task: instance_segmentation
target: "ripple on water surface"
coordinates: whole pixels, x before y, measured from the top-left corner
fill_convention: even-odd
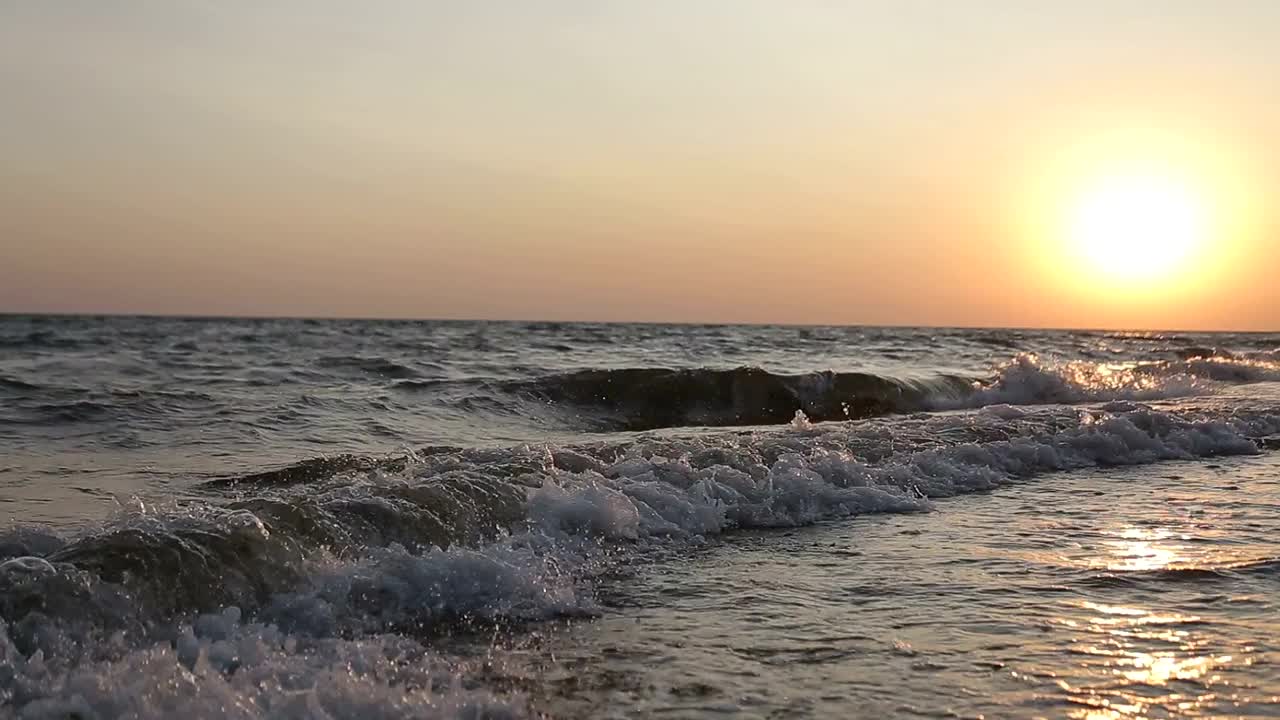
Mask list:
[[[1268,717],[1280,711],[1280,644],[1276,642],[1280,580],[1280,458],[1270,455],[1212,465],[1186,464],[1090,471],[939,503],[935,514],[860,518],[793,532],[744,534],[696,553],[683,564],[657,567],[617,590],[627,608],[571,632],[557,644],[554,675],[573,668],[573,683],[549,684],[544,704],[558,714],[772,717],[790,713],[820,717],[1068,717],[1083,718]]]

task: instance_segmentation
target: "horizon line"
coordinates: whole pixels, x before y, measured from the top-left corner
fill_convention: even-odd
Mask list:
[[[0,309],[0,318],[25,317],[56,318],[119,318],[187,320],[265,320],[335,322],[472,323],[545,324],[693,326],[832,328],[862,328],[928,330],[979,330],[1065,332],[1195,333],[1206,334],[1280,334],[1280,329],[1266,330],[1215,329],[1211,330],[1162,328],[965,325],[868,323],[777,322],[634,320],[601,320],[579,319],[568,320],[511,318],[385,316],[289,315],[239,315],[149,312],[8,311]]]

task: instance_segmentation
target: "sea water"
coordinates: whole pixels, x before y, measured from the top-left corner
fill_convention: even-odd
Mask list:
[[[1280,335],[930,329],[117,318],[6,317],[0,320],[0,643],[0,715],[35,717],[1226,717],[1275,715],[1280,698],[1276,592],[1280,587],[1280,463]]]

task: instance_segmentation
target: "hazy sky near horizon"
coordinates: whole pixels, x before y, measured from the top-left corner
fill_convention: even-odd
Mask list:
[[[1265,0],[1029,1],[639,0],[415,1],[1,0],[0,10],[0,311],[1055,326],[1280,329],[1280,228],[1273,202],[1280,194],[1280,3]],[[1214,238],[1192,279],[1127,290],[1058,263],[1050,241],[1024,229],[1038,204],[1053,204],[1054,170],[1091,153],[1122,152],[1138,144],[1180,156],[1223,198],[1232,230]]]

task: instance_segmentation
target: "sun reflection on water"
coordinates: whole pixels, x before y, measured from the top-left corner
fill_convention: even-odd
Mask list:
[[[1084,706],[1071,714],[1073,718],[1092,720],[1130,718],[1192,716],[1198,708],[1219,698],[1220,688],[1231,686],[1223,679],[1222,671],[1234,664],[1249,664],[1249,659],[1204,651],[1206,642],[1194,630],[1194,626],[1202,621],[1201,617],[1175,612],[1083,601],[1073,605],[1077,618],[1063,618],[1062,624],[1088,633],[1095,639],[1073,649],[1088,658],[1080,666],[1089,680],[1073,685],[1066,682],[1059,683],[1071,703]]]
[[[1192,559],[1187,553],[1188,547],[1175,541],[1184,539],[1167,529],[1125,528],[1117,539],[1104,542],[1108,554],[1097,561],[1107,569],[1115,571],[1145,571],[1166,569],[1191,565]]]
[[[1076,666],[1081,673],[1073,682],[1063,679],[1058,682],[1069,703],[1078,707],[1069,716],[1085,720],[1111,720],[1156,717],[1194,717],[1210,705],[1234,698],[1237,690],[1226,675],[1232,667],[1252,665],[1250,653],[1210,646],[1214,633],[1206,630],[1202,616],[1178,611],[1171,606],[1120,604],[1086,600],[1071,603],[1055,624],[1080,634],[1071,652],[1083,657]],[[1107,538],[1071,560],[1088,568],[1120,573],[1220,569],[1239,563],[1240,558],[1218,557],[1194,545],[1191,537],[1167,528],[1128,527],[1109,533]]]

